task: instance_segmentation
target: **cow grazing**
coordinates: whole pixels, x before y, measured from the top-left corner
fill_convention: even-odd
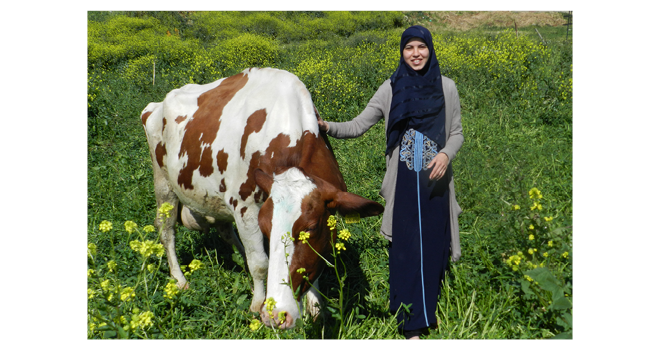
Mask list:
[[[183,289],[187,282],[179,266],[175,253],[174,235],[177,216],[186,227],[206,231],[212,226],[216,227],[225,240],[237,246],[244,254],[254,282],[254,294],[250,310],[261,313],[262,321],[267,324],[275,322],[283,328],[292,328],[298,316],[302,294],[309,290],[308,307],[318,301],[318,296],[297,270],[304,267],[310,281],[315,282],[325,264],[309,247],[298,240],[299,232],[304,231],[310,234],[309,242],[319,253],[328,254],[335,235],[326,224],[329,215],[337,213],[344,215],[358,213],[363,217],[379,215],[384,210],[380,204],[348,192],[334,155],[328,146],[326,136],[319,133],[316,112],[309,93],[303,83],[293,75],[282,70],[250,68],[236,75],[203,85],[190,84],[170,92],[163,102],[149,104],[142,112],[141,118],[147,137],[153,166],[155,194],[158,208],[166,201],[179,209],[162,224],[161,241],[165,247],[171,275]],[[276,302],[273,321],[264,305],[264,301],[271,296]],[[289,284],[294,289],[302,292],[295,299]],[[232,221],[236,223],[240,241],[233,230]],[[269,241],[269,252],[265,252],[264,237]],[[295,241],[283,239],[289,232]],[[161,222],[156,218],[156,225],[160,230]],[[277,319],[281,311],[286,318]],[[268,275],[266,290],[263,284]]]

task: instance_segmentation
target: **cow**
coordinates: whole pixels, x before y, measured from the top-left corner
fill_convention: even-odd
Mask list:
[[[160,240],[165,248],[171,276],[176,279],[178,287],[187,288],[187,281],[179,266],[175,252],[175,226],[178,220],[186,227],[208,232],[214,226],[224,239],[243,253],[254,282],[253,295],[250,310],[259,313],[264,324],[285,329],[292,328],[300,315],[302,295],[308,292],[308,312],[317,313],[319,297],[309,283],[316,285],[325,263],[308,245],[297,238],[302,231],[309,235],[308,242],[317,252],[327,257],[336,236],[336,230],[331,230],[326,223],[330,215],[359,215],[363,217],[380,215],[384,209],[379,203],[348,192],[337,162],[325,134],[318,132],[317,113],[307,88],[296,76],[286,71],[269,68],[249,68],[238,74],[205,85],[190,84],[170,92],[162,102],[148,104],[141,114],[141,121],[147,137],[153,168],[156,203],[158,207],[168,201],[176,210],[161,222],[157,216],[154,224],[161,231]],[[274,309],[264,304],[271,298],[276,302]],[[238,237],[234,231],[232,221],[237,225]],[[301,268],[306,269],[303,274],[297,272]]]

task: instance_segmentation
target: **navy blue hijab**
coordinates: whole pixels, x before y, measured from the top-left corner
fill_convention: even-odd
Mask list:
[[[445,146],[445,102],[439,65],[434,49],[431,33],[424,27],[417,25],[405,30],[402,35],[400,45],[400,60],[398,68],[391,77],[392,99],[387,131],[387,145],[386,154],[390,153],[399,143],[406,130],[412,128],[420,132],[438,144],[439,150]],[[424,68],[418,72],[414,70],[404,61],[403,51],[409,40],[415,38],[420,38],[425,42],[429,50],[428,60]]]

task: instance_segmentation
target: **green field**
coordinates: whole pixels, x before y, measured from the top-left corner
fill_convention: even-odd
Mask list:
[[[352,231],[338,271],[342,284],[330,269],[321,277],[320,290],[329,298],[317,322],[307,318],[296,329],[285,331],[250,326],[258,315],[249,311],[251,280],[241,256],[214,234],[207,236],[179,227],[176,252],[182,265],[189,265],[191,289],[179,291],[168,288],[169,272],[165,259],[138,249],[159,241],[156,232],[148,232],[156,213],[150,157],[139,114],[149,102],[162,101],[168,91],[189,83],[204,84],[239,72],[248,67],[274,67],[295,73],[306,85],[323,119],[346,122],[360,113],[380,84],[391,75],[398,63],[399,36],[408,25],[423,24],[431,29],[442,73],[455,80],[460,95],[465,142],[453,164],[457,198],[463,212],[459,219],[463,258],[450,265],[436,313],[439,325],[427,339],[512,339],[572,337],[573,292],[572,203],[572,42],[563,26],[500,27],[493,24],[460,31],[437,23],[440,14],[385,12],[89,12],[88,21],[88,244],[88,338],[360,339],[400,339],[394,317],[388,313],[389,296],[387,242],[378,234],[381,218],[366,218],[355,224],[339,223]],[[350,191],[384,204],[378,193],[385,169],[383,123],[379,123],[359,139],[330,141]]]

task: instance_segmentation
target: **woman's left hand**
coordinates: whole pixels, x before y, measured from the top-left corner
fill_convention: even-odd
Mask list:
[[[430,180],[437,180],[441,179],[444,175],[446,171],[449,161],[448,156],[444,153],[438,153],[434,158],[428,165],[428,169],[432,169],[431,173],[429,177]]]

